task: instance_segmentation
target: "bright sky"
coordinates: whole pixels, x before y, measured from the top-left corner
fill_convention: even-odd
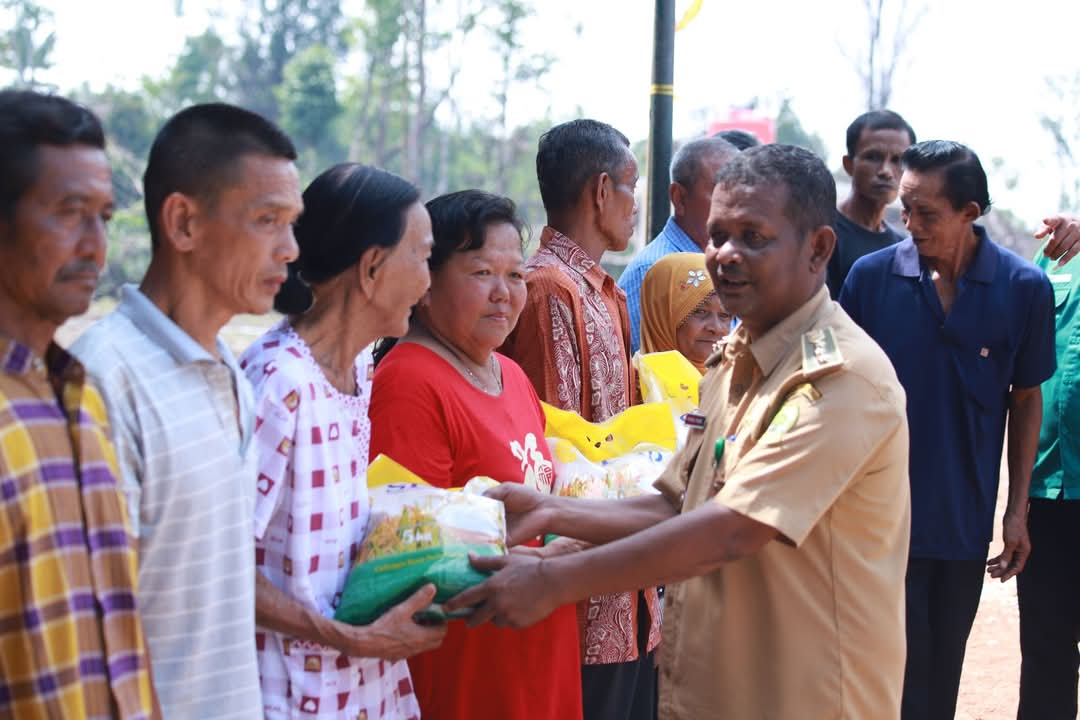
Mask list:
[[[1063,0],[907,0],[909,6],[929,8],[909,43],[905,64],[897,72],[891,107],[905,115],[921,139],[952,138],[972,146],[990,172],[994,158],[1001,158],[1003,171],[992,173],[992,198],[1034,226],[1043,214],[1056,209],[1060,176],[1049,135],[1039,127],[1039,112],[1051,110],[1044,80],[1047,75],[1080,73],[1080,54],[1073,43],[1062,42],[1060,29],[1080,27],[1080,3]],[[863,47],[863,0],[743,0],[705,0],[698,18],[676,36],[675,81],[675,137],[700,134],[708,121],[757,96],[764,111],[773,114],[782,96],[789,95],[805,127],[825,139],[831,168],[840,166],[846,126],[864,108],[859,80],[840,47],[856,55]],[[512,119],[521,121],[549,109],[557,120],[585,114],[611,123],[636,140],[648,131],[653,5],[649,0],[536,0],[537,14],[523,37],[530,48],[554,54],[559,62],[540,88],[520,87],[511,92]],[[187,35],[200,32],[211,22],[210,7],[225,8],[224,16],[239,11],[241,1],[184,0],[185,17],[174,16],[175,0],[40,0],[56,11],[57,37],[56,70],[45,78],[66,90],[86,80],[95,90],[109,83],[133,88],[142,74],[159,75],[175,59]],[[493,62],[467,61],[454,92],[461,106],[484,106],[498,76]],[[1017,181],[1014,191],[1004,186],[1010,174]],[[226,33],[233,23],[227,19],[218,23]],[[677,15],[691,2],[678,0]],[[346,10],[363,3],[345,0]]]

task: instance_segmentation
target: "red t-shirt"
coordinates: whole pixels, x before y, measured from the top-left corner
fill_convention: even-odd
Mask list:
[[[480,391],[439,355],[415,343],[401,343],[390,352],[376,369],[369,412],[372,425],[371,455],[385,454],[437,487],[461,487],[473,476],[486,475],[502,482],[521,482],[549,492],[554,474],[544,434],[545,418],[536,392],[520,367],[507,357],[496,354],[502,370],[504,389],[498,398]],[[490,624],[467,630],[464,622],[453,621],[441,647],[408,660],[422,716],[442,720],[579,720],[582,716],[579,648],[576,609],[573,604],[561,607],[544,621],[523,630],[499,629]]]

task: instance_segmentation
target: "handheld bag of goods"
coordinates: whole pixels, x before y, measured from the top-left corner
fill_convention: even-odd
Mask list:
[[[504,510],[501,502],[482,496],[483,491],[497,483],[489,478],[472,478],[463,490],[446,490],[433,487],[388,457],[379,454],[368,468],[369,495],[371,506],[368,530],[347,580],[334,619],[354,625],[368,624],[426,584],[433,583],[437,589],[434,602],[425,615],[444,619],[468,615],[468,609],[452,616],[443,611],[441,603],[484,580],[487,575],[472,568],[467,554],[495,555],[506,554],[506,531]]]
[[[653,403],[632,407],[602,423],[589,423],[574,413],[543,404],[547,424],[545,433],[555,469],[554,495],[601,499],[617,499],[656,492],[652,486],[671,458],[676,444],[676,431],[670,407],[664,403]]]

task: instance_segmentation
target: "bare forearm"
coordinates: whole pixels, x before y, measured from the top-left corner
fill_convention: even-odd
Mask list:
[[[256,620],[258,625],[290,637],[301,639],[334,648],[346,655],[356,657],[380,657],[384,649],[376,642],[369,627],[353,627],[344,625],[291,598],[275,586],[260,573],[256,571]]]
[[[551,498],[547,510],[547,532],[579,540],[595,545],[599,545],[632,535],[674,517],[676,512],[669,502],[661,495],[645,495],[621,500],[590,500],[575,498]]]
[[[677,582],[714,571],[725,563],[756,551],[777,534],[773,528],[749,519],[715,503],[710,503],[687,514],[669,518],[640,532],[585,551],[544,560],[544,573],[557,586],[562,602],[570,602],[591,596]]]
[[[1006,511],[1012,513],[1026,508],[1030,487],[1031,474],[1037,453],[1042,413],[1042,403],[1041,392],[1038,387],[1024,391],[1021,395],[1014,392],[1010,399],[1008,430],[1007,460],[1009,475],[1008,501]]]
[[[275,586],[260,573],[256,571],[256,622],[261,627],[275,631],[287,636],[332,646],[327,619],[313,609],[299,603]]]

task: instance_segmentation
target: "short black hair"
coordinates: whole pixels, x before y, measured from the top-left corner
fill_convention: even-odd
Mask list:
[[[917,139],[914,131],[908,122],[899,114],[890,110],[875,110],[861,114],[847,127],[846,144],[848,157],[854,157],[857,152],[858,142],[864,130],[869,131],[888,129],[907,132],[911,143],[915,143]]]
[[[418,188],[402,178],[380,169],[354,163],[342,163],[334,166],[320,174],[303,192],[304,211],[295,226],[295,236],[300,251],[298,257],[289,264],[288,278],[275,297],[274,308],[285,315],[303,313],[314,301],[308,284],[320,284],[353,267],[367,250],[373,247],[394,247],[405,233],[405,212],[421,198]]]
[[[165,199],[174,192],[211,201],[234,179],[237,162],[246,155],[260,155],[295,160],[297,155],[294,145],[287,135],[272,122],[249,110],[222,103],[191,105],[168,120],[158,133],[152,145],[143,179],[145,208],[150,231],[152,249],[156,249],[162,240],[159,215]]]
[[[511,199],[476,189],[468,189],[439,196],[425,203],[432,222],[433,248],[428,264],[431,272],[437,272],[454,253],[481,249],[484,245],[486,229],[491,225],[505,223],[512,225],[522,237],[522,249],[524,249],[524,223],[517,211],[516,205]]]
[[[734,145],[720,137],[713,136],[693,139],[682,144],[675,152],[670,168],[671,181],[688,188],[692,186],[701,171],[706,160],[716,157],[728,158],[732,157],[740,151]]]
[[[62,147],[74,145],[83,145],[104,150],[106,142],[102,126],[98,118],[88,109],[63,97],[29,90],[6,89],[0,92],[0,215],[10,219],[19,200],[37,180],[39,168],[38,147],[44,145]]]
[[[590,119],[579,119],[555,125],[539,138],[536,165],[539,188],[544,208],[548,213],[569,209],[577,203],[586,184],[590,179],[605,172],[614,177],[630,157],[628,138],[609,124]]]
[[[989,195],[987,177],[978,157],[970,148],[958,142],[939,140],[930,140],[912,145],[903,153],[902,160],[904,168],[919,172],[928,172],[943,170],[944,178],[944,193],[955,210],[961,210],[968,202],[976,202],[982,215],[988,212],[992,204]]]
[[[428,262],[429,270],[433,273],[438,272],[454,253],[481,249],[484,245],[487,228],[495,224],[506,223],[512,225],[522,237],[522,250],[524,250],[524,222],[519,215],[515,204],[511,199],[476,189],[468,189],[439,196],[428,201],[425,206],[430,216],[432,226],[433,246]],[[374,360],[376,367],[398,342],[393,338],[383,338],[377,341],[374,350]]]
[[[785,213],[801,237],[822,226],[834,226],[836,213],[836,188],[834,178],[820,158],[808,150],[793,145],[767,144],[740,153],[718,172],[717,184],[725,187],[744,186],[782,185],[787,191]]]
[[[740,129],[727,129],[716,133],[711,137],[721,138],[737,148],[740,151],[746,150],[752,147],[756,147],[762,144],[756,135],[748,131]]]

